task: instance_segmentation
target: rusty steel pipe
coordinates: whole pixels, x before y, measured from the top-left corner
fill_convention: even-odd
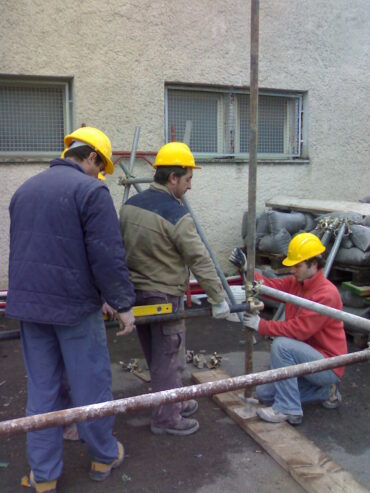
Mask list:
[[[245,288],[247,302],[253,299],[252,290],[252,285],[254,280],[255,264],[255,260],[256,216],[257,167],[258,135],[258,69],[259,47],[259,0],[252,0],[251,5],[250,48],[250,84],[249,147],[248,204],[248,218],[247,253],[248,261]],[[246,332],[245,361],[245,374],[253,373],[253,331],[249,328]],[[245,388],[245,397],[250,397],[252,390]]]
[[[177,402],[232,391],[251,386],[287,379],[364,361],[370,359],[370,349],[367,349],[353,353],[282,368],[210,382],[153,393],[111,401],[42,414],[0,422],[0,437],[32,431],[94,419],[98,419],[107,416],[115,415],[139,409],[148,409],[159,405]]]

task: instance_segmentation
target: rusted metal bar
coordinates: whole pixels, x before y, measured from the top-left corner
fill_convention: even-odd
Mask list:
[[[260,294],[278,299],[285,302],[291,303],[315,312],[349,323],[366,332],[370,332],[370,320],[326,306],[307,299],[296,296],[261,284],[257,289]]]
[[[246,278],[246,298],[248,302],[254,298],[251,290],[254,279],[255,263],[256,212],[257,167],[258,129],[258,65],[259,43],[259,0],[252,0],[251,5],[251,26],[250,49],[250,117],[249,140],[249,167],[248,190],[248,219],[247,252],[248,262]],[[253,332],[249,328],[246,332],[245,363],[245,370],[246,374],[253,372]],[[251,396],[251,389],[245,389],[245,397]]]
[[[370,349],[353,353],[282,368],[210,382],[127,398],[37,415],[0,422],[0,437],[26,432],[95,419],[141,409],[148,409],[159,405],[182,401],[231,391],[247,387],[291,378],[361,362],[370,359]]]

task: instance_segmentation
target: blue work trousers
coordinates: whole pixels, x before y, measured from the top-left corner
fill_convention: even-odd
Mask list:
[[[88,405],[112,400],[110,359],[106,339],[106,331],[100,310],[91,314],[75,326],[67,326],[21,322],[21,337],[23,353],[28,376],[28,389],[27,416],[61,410],[66,400],[62,396],[62,385],[64,368],[68,379],[73,407]],[[55,480],[61,475],[63,466],[62,454],[63,446],[63,433],[62,426],[27,433],[27,452],[28,460],[37,482]],[[109,464],[118,457],[117,439],[112,434],[115,417],[107,417],[102,419],[78,423],[79,436],[86,444],[92,460]]]
[[[266,403],[271,403],[274,410],[286,414],[299,415],[303,415],[301,403],[306,403],[316,401],[322,401],[328,399],[331,385],[340,381],[339,377],[331,370],[326,370],[320,372],[303,376],[261,385],[257,386],[256,390],[259,400]],[[306,343],[296,340],[284,337],[276,337],[271,345],[270,362],[271,369],[275,369],[313,361],[323,359],[323,355]]]

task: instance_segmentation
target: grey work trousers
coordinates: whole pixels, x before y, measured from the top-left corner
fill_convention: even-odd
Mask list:
[[[154,392],[176,388],[183,386],[182,379],[182,373],[185,367],[185,324],[184,320],[177,320],[166,322],[159,322],[137,326],[137,332],[151,375],[152,391]],[[152,425],[159,427],[170,427],[175,425],[181,418],[180,414],[183,408],[184,404],[180,402],[171,404],[161,405],[155,408],[152,413]],[[144,305],[164,303],[172,303],[174,312],[183,308],[183,297],[178,297],[159,292],[136,290],[136,305]]]

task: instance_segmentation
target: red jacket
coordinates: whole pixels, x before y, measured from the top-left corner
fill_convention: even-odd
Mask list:
[[[262,336],[283,336],[305,342],[321,353],[325,357],[331,357],[347,353],[347,345],[343,322],[338,320],[286,302],[285,311],[285,321],[265,320],[261,318],[258,331]],[[339,310],[343,309],[340,295],[337,289],[324,275],[321,268],[313,277],[302,282],[297,281],[293,275],[282,278],[269,279],[255,273],[256,280],[263,280],[265,285]],[[344,367],[332,369],[340,378],[344,374]]]

